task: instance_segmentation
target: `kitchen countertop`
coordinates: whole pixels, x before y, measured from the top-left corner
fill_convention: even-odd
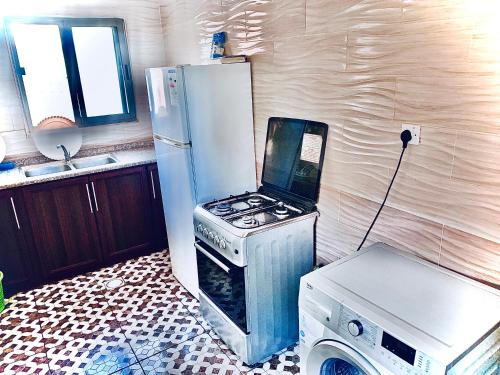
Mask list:
[[[94,155],[96,157],[100,155],[112,155],[118,162],[99,166],[56,173],[33,177],[25,177],[23,170],[25,168],[35,167],[35,165],[30,166],[20,167],[7,171],[0,172],[0,190],[34,184],[47,182],[96,173],[104,172],[119,169],[148,164],[156,162],[155,152],[153,147],[147,148],[126,150]],[[77,156],[71,160],[86,159],[87,157],[80,158]],[[53,163],[45,163],[43,164],[36,164],[36,166],[49,165]]]

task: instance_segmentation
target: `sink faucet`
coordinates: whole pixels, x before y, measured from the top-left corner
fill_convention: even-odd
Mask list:
[[[66,162],[70,162],[71,158],[71,156],[67,149],[66,148],[63,144],[56,145],[57,149],[62,149],[64,154],[64,159]]]

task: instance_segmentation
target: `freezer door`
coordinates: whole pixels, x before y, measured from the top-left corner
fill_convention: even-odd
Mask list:
[[[198,202],[203,202],[226,197],[231,194],[240,194],[246,191],[255,191],[256,184],[251,82],[250,66],[247,62],[242,64],[220,64],[201,66],[184,66],[184,80],[188,113],[196,187]]]
[[[193,223],[193,212],[196,200],[192,180],[190,148],[186,146],[173,145],[169,142],[165,142],[155,137],[155,147],[167,230],[173,274],[187,290],[198,298],[198,283],[196,257],[196,253],[193,247],[194,240]]]
[[[154,68],[146,69],[146,76],[150,109],[153,129],[153,133],[166,137],[180,143],[189,143],[189,131],[187,123],[183,79],[183,69],[180,67],[168,67],[166,68]]]

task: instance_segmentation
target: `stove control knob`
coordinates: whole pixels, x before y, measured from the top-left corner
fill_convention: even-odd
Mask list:
[[[203,230],[203,234],[206,238],[208,235],[208,230],[209,229],[205,228]]]
[[[203,225],[202,224],[198,224],[197,229],[198,232],[202,232],[203,230]]]
[[[218,247],[220,243],[220,240],[218,236],[216,235],[214,239],[214,242]]]
[[[222,238],[219,243],[219,247],[222,249],[225,249],[226,247],[226,243]]]
[[[214,240],[214,236],[213,232],[209,232],[208,237],[209,239],[213,241]]]
[[[353,320],[348,323],[348,330],[351,335],[355,337],[360,336],[363,332],[363,327],[361,323],[357,320]]]

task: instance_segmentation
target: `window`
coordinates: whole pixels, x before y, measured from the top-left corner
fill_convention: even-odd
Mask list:
[[[6,22],[7,37],[17,80],[27,119],[33,127],[37,127],[47,117],[62,116],[79,126],[89,126],[136,120],[135,104],[127,44],[125,36],[124,21],[120,19],[40,18],[8,18]]]

